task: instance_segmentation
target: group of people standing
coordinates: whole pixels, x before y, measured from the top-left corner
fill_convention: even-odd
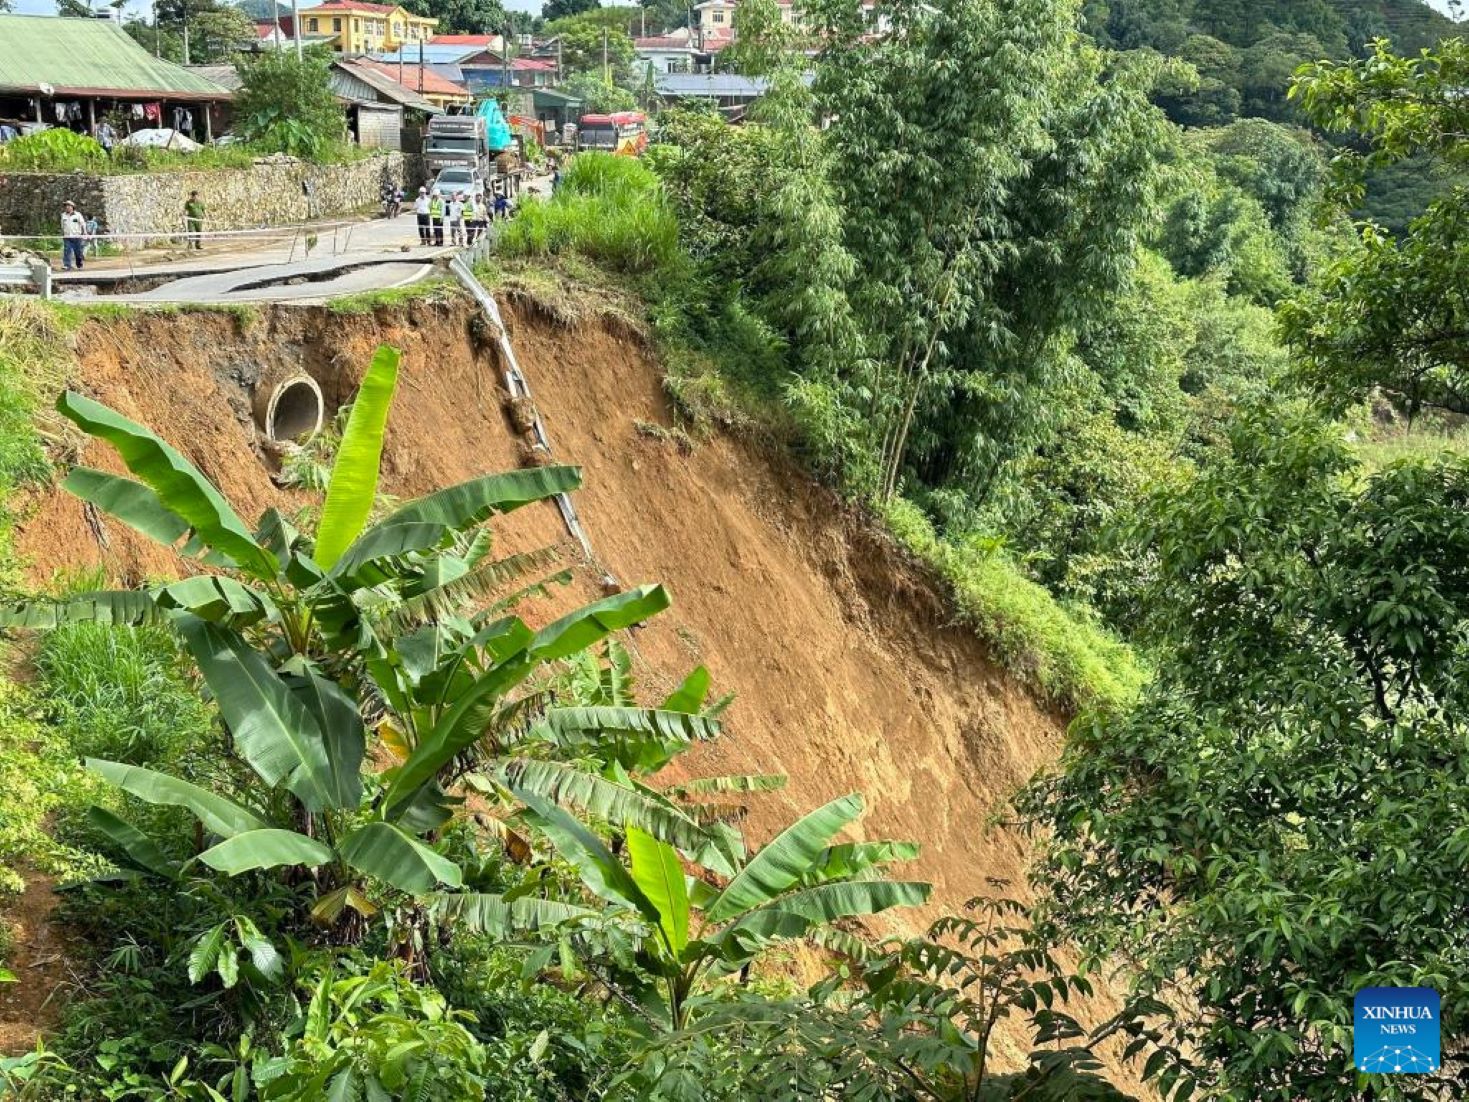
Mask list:
[[[437,192],[430,194],[428,187],[420,187],[414,203],[414,211],[420,245],[441,247],[445,245],[445,231],[447,222],[449,244],[472,246],[480,234],[486,231],[489,220],[508,218],[510,210],[508,201],[503,194],[497,194],[489,201],[477,199],[473,193],[458,192],[448,198]]]

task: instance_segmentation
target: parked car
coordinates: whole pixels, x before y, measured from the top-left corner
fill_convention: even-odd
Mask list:
[[[430,188],[430,194],[443,196],[446,202],[457,193],[472,195],[477,203],[483,204],[487,194],[487,188],[483,174],[476,168],[459,166],[446,168],[440,171]]]

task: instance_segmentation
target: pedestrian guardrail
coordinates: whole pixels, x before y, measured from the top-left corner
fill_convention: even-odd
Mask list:
[[[23,285],[31,287],[44,299],[51,298],[51,269],[45,261],[36,259],[25,259],[8,262],[0,262],[0,286],[10,286]]]

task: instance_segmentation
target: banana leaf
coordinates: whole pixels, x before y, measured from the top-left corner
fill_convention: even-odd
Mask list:
[[[122,853],[130,864],[146,873],[174,881],[179,880],[180,868],[177,863],[167,858],[155,840],[135,826],[102,807],[92,805],[87,808],[87,817],[90,825],[108,838]]]
[[[132,479],[84,466],[78,466],[70,471],[62,484],[64,489],[149,538],[166,546],[176,546],[189,532],[189,523],[165,506],[154,491]]]
[[[395,348],[379,346],[355,398],[332,471],[318,526],[314,559],[324,570],[331,571],[343,554],[360,536],[375,502],[386,421],[396,385],[400,356]]]
[[[137,591],[122,590],[80,593],[60,600],[42,599],[17,601],[0,606],[0,627],[31,629],[52,629],[62,624],[81,622],[134,626],[165,621],[166,615],[149,593]]]
[[[679,687],[662,705],[665,710],[695,714],[699,712],[708,694],[711,678],[708,670],[703,666],[698,666],[690,673]]]
[[[850,794],[833,801],[805,815],[762,847],[734,877],[707,912],[711,921],[722,922],[768,902],[798,883],[810,870],[834,835],[860,815],[864,804],[859,794]]]
[[[73,392],[65,392],[58,401],[57,409],[89,434],[112,443],[131,473],[152,490],[162,508],[184,520],[192,534],[203,544],[229,557],[240,569],[257,577],[273,577],[279,566],[274,556],[257,544],[245,526],[219,492],[181,454],[149,430],[102,405]],[[146,508],[153,524],[162,523],[161,514]],[[138,508],[142,498],[134,493],[132,504]]]
[[[182,610],[209,621],[237,628],[249,626],[264,620],[277,618],[279,614],[274,602],[266,595],[258,592],[227,576],[202,574],[160,587],[153,593],[154,599],[161,608]]]
[[[459,866],[435,852],[391,823],[374,821],[366,824],[345,838],[339,847],[342,859],[353,868],[411,895],[420,896],[427,894],[439,884],[455,887],[462,886],[463,874]]]
[[[564,810],[531,792],[521,797],[526,806],[524,818],[550,841],[560,856],[575,867],[583,882],[593,893],[610,902],[635,908],[652,924],[659,925],[662,917],[657,908],[646,896],[628,871],[595,834]]]
[[[200,854],[198,860],[212,868],[230,875],[236,875],[248,871],[286,866],[318,867],[335,859],[332,850],[321,842],[292,830],[267,828],[234,835]]]
[[[323,677],[313,665],[301,660],[294,660],[286,668],[285,683],[317,721],[325,743],[329,795],[332,807],[350,809],[358,807],[362,797],[361,765],[365,754],[366,731],[357,704],[335,681]]]
[[[894,907],[919,906],[926,902],[931,892],[931,884],[909,881],[865,880],[821,884],[783,895],[769,903],[741,914],[724,932],[744,938],[789,937],[794,924],[804,924],[801,931],[849,917],[877,913]]]
[[[311,812],[339,807],[334,798],[339,788],[321,728],[309,710],[259,653],[252,649],[238,633],[192,616],[179,616],[179,633],[214,695],[221,714],[232,733],[237,750],[269,786],[284,783]]]
[[[530,503],[577,489],[581,482],[580,469],[572,466],[552,466],[486,475],[436,492],[402,506],[383,521],[383,525],[417,522],[429,522],[443,524],[456,531],[461,531],[488,518],[491,514],[506,513]]]
[[[686,852],[696,852],[711,842],[708,834],[696,823],[685,816],[670,803],[663,802],[656,793],[648,793],[623,785],[563,762],[531,759],[517,759],[499,764],[492,774],[517,798],[535,795],[563,807],[570,805],[604,821],[623,828],[637,828]]]
[[[374,526],[347,549],[330,569],[329,576],[345,589],[350,590],[380,584],[411,571],[395,565],[412,553],[430,552],[442,548],[451,538],[451,531],[444,525],[425,523]]]
[[[84,764],[112,784],[149,803],[182,807],[192,812],[208,830],[223,837],[266,828],[267,824],[254,814],[227,799],[186,781],[141,767],[89,757]]]
[[[432,913],[440,921],[458,925],[467,931],[501,937],[547,930],[574,920],[595,915],[591,909],[553,900],[525,897],[508,900],[502,895],[479,893],[438,893],[430,896],[428,900]]]
[[[690,905],[683,869],[676,851],[671,846],[636,828],[629,828],[626,833],[631,877],[660,914],[659,927],[671,957],[678,960],[688,942]]]

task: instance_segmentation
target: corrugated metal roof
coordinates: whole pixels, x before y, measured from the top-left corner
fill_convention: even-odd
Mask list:
[[[432,95],[445,96],[468,97],[469,93],[465,87],[436,72],[434,68],[404,65],[403,69],[405,86],[414,91]],[[398,83],[398,66],[358,57],[353,63],[360,69],[373,69],[393,82]]]
[[[437,45],[430,43],[422,47],[422,59],[425,64],[461,64],[467,59],[489,53],[484,47],[469,45]],[[370,55],[373,60],[396,64],[401,57],[405,64],[416,65],[420,59],[420,47],[416,43],[403,46],[399,51],[376,51]]]
[[[678,96],[739,97],[757,98],[765,92],[769,85],[768,81],[762,78],[753,78],[732,74],[666,74],[654,74],[655,87],[659,94]]]
[[[338,60],[333,63],[334,69],[371,89],[376,93],[404,107],[429,113],[439,113],[441,108],[420,96],[417,92],[400,84],[394,79],[368,65],[352,61]],[[351,94],[335,80],[334,88],[341,93]]]
[[[237,70],[231,64],[211,64],[209,65],[193,65],[184,67],[186,71],[196,74],[230,91],[237,91],[241,85],[241,79]]]
[[[117,24],[109,20],[0,14],[0,89],[33,93],[48,85],[60,96],[111,95],[140,98],[205,100],[229,98],[230,92],[207,78],[149,54]]]

